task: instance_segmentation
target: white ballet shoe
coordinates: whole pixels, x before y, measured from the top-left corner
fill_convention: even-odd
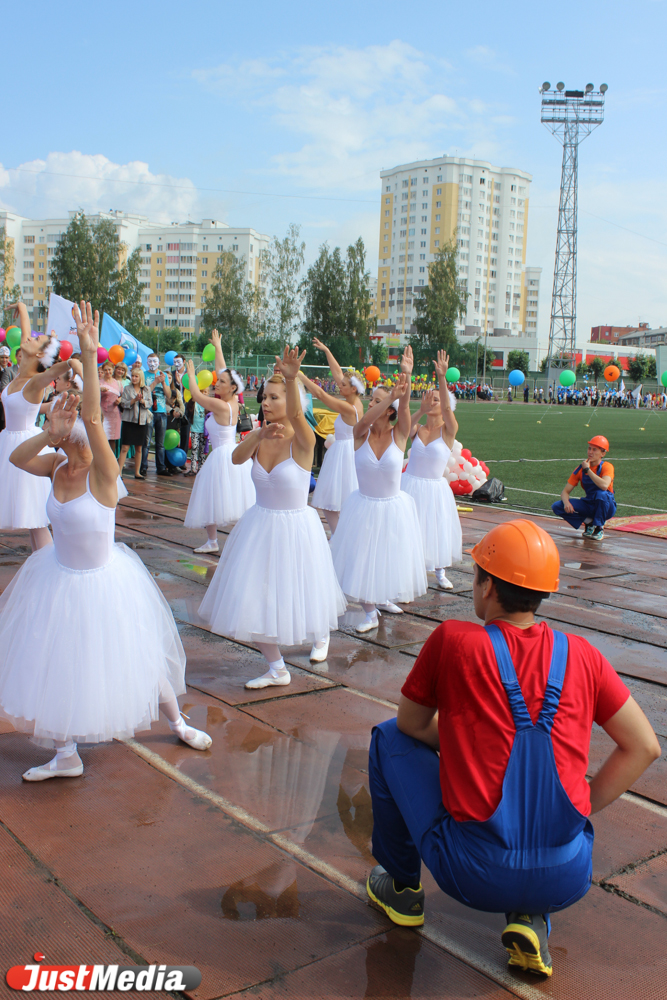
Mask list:
[[[217,540],[206,540],[208,541],[199,547],[194,549],[194,553],[219,553],[219,548]]]
[[[328,635],[322,646],[318,647],[317,643],[313,644],[309,658],[311,662],[324,662],[327,658],[329,648],[330,638]]]
[[[292,676],[286,666],[280,671],[273,672],[269,669],[261,677],[257,677],[253,680],[248,682],[244,685],[248,691],[258,691],[262,688],[267,687],[283,687],[292,680]]]
[[[54,757],[51,761],[46,764],[31,768],[22,775],[23,780],[30,782],[34,782],[46,780],[53,778],[65,777],[77,777],[82,775],[84,768],[81,762],[74,767],[57,769],[56,764],[57,757]]]
[[[435,574],[437,583],[440,588],[444,590],[449,590],[454,589],[453,583],[446,577],[444,569],[436,569]]]
[[[362,634],[372,630],[379,626],[379,614],[377,611],[373,614],[367,613],[365,619],[360,624],[355,627],[355,632]]]
[[[378,605],[378,609],[385,613],[396,614],[400,614],[404,613],[404,610],[392,602],[388,601],[386,603]]]
[[[183,716],[175,723],[169,722],[169,726],[172,732],[176,733],[179,739],[194,749],[199,750],[206,750],[210,748],[212,744],[212,739],[207,733],[186,725],[184,720],[188,716]]]

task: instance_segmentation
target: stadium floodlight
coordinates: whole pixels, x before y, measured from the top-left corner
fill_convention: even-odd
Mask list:
[[[544,82],[542,85],[542,90],[544,91],[548,91],[552,88],[550,82]]]
[[[563,82],[559,82],[557,85],[557,89],[560,93],[561,92],[563,91],[565,86]]]
[[[552,299],[548,353],[549,368],[569,368],[575,365],[576,335],[577,218],[578,182],[578,146],[604,119],[604,93],[608,88],[603,84],[597,93],[588,85],[585,90],[567,90],[563,95],[564,84],[558,83],[556,90],[542,91],[541,121],[563,145],[563,152],[555,266]]]
[[[600,93],[604,94],[606,93],[608,89],[608,85],[604,82],[600,87]]]
[[[588,94],[593,91],[594,87],[593,83],[588,83],[585,88],[585,93]]]

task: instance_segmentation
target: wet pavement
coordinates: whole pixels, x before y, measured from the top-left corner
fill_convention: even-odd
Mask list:
[[[42,951],[48,964],[195,964],[202,972],[202,984],[189,995],[200,1000],[222,997],[285,998],[371,997],[590,998],[667,998],[667,576],[664,539],[608,535],[601,545],[583,540],[559,521],[537,518],[555,537],[562,559],[561,592],[540,609],[545,620],[587,637],[610,659],[650,718],[666,751],[629,793],[595,818],[594,885],[584,900],[555,917],[551,945],[555,974],[549,981],[509,969],[499,937],[504,917],[470,910],[443,896],[425,870],[426,922],[421,932],[397,928],[366,904],[364,882],[371,865],[372,816],[367,773],[367,751],[371,727],[394,714],[401,686],[423,643],[440,621],[453,616],[473,621],[471,561],[451,571],[454,592],[430,590],[398,616],[384,615],[377,633],[358,636],[353,629],[363,612],[352,605],[338,625],[325,664],[310,664],[306,647],[284,650],[294,678],[289,687],[247,692],[243,683],[263,671],[263,659],[255,649],[212,634],[196,613],[218,557],[193,554],[205,534],[182,527],[192,480],[127,480],[130,492],[117,511],[117,538],[137,551],[171,605],[189,661],[183,711],[213,738],[212,750],[198,754],[176,739],[162,720],[128,742],[81,748],[86,771],[80,779],[26,786],[20,773],[48,755],[5,725],[0,725],[0,856],[2,860],[0,960],[4,971]],[[29,553],[27,533],[0,532],[0,589],[4,589]],[[478,508],[461,516],[467,548],[494,524],[517,516],[506,510]],[[610,739],[597,726],[591,739],[591,774],[611,749]],[[221,549],[229,533],[218,532]]]

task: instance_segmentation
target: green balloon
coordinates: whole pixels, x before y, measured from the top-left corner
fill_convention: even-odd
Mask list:
[[[215,348],[213,344],[207,344],[204,348],[202,354],[202,360],[206,363],[214,361],[215,357]]]
[[[661,379],[661,381],[663,386],[667,387],[667,370],[662,374]]]
[[[10,359],[14,365],[17,361],[16,351],[16,348],[13,348],[12,350],[11,348]]]
[[[457,368],[452,366],[446,370],[446,378],[447,382],[457,382],[460,378],[460,370]]]
[[[180,434],[174,429],[170,429],[166,431],[164,439],[164,447],[167,452],[179,446],[180,442]]]
[[[189,389],[189,377],[186,373],[182,378],[182,384],[183,388]]]
[[[18,348],[21,343],[21,330],[17,327],[10,327],[6,332],[6,343],[11,348]]]
[[[559,380],[560,384],[565,387],[572,386],[576,380],[576,376],[574,372],[570,370],[563,370],[560,375]]]

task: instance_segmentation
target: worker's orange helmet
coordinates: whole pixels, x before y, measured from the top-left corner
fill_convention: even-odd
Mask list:
[[[596,435],[590,439],[588,443],[606,451],[609,451],[609,444],[608,440],[605,436],[601,435]]]
[[[530,520],[519,519],[500,524],[493,528],[469,551],[476,563],[486,572],[505,581],[527,589],[543,592],[556,592],[559,585],[559,569],[560,561],[557,547],[548,533]]]

